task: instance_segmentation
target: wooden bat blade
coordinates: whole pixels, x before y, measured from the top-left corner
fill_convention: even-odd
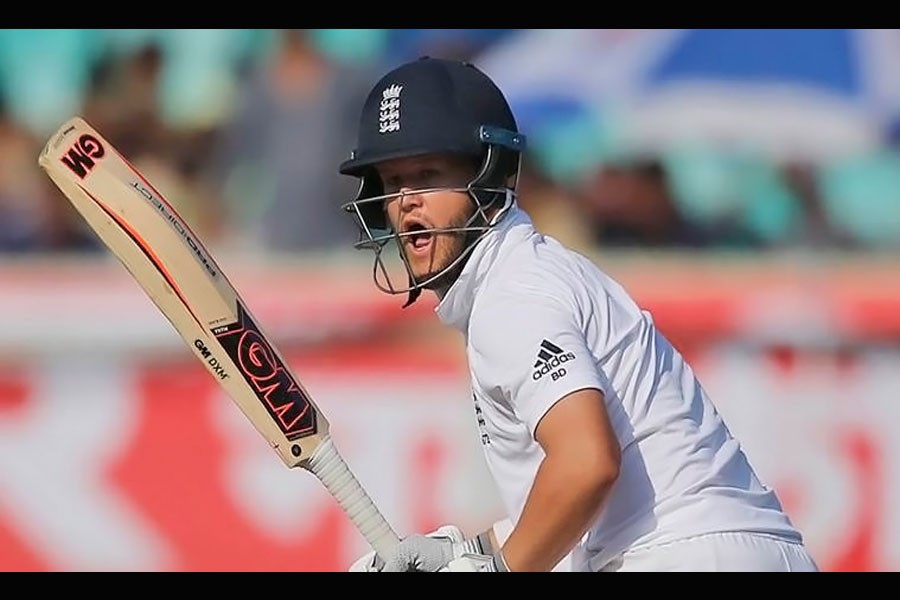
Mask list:
[[[382,554],[399,540],[338,453],[330,439],[328,421],[258,323],[239,294],[202,243],[176,210],[140,172],[88,123],[77,116],[67,120],[47,142],[37,162],[111,252],[115,255],[171,324],[190,349],[289,468],[300,467],[314,473],[332,493],[376,551]]]
[[[300,465],[328,433],[329,424],[271,344],[237,293],[198,238],[168,202],[109,142],[79,117],[68,121],[47,145],[38,162],[112,252],[116,255],[193,351],[289,467]]]

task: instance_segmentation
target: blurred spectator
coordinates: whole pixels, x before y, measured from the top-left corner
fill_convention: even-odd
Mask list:
[[[84,112],[88,120],[151,181],[194,229],[210,244],[216,241],[222,228],[221,212],[210,200],[211,191],[204,186],[203,169],[207,162],[215,129],[173,124],[163,116],[161,86],[167,59],[159,38],[150,37],[124,53],[107,55],[107,60],[98,63],[85,104]]]
[[[34,165],[37,143],[7,111],[0,107],[0,250],[7,252],[19,252],[36,249],[40,244],[38,238],[41,225],[41,212],[38,205],[33,200],[36,195],[36,171]]]
[[[604,246],[658,248],[671,247],[706,248],[716,245],[718,241],[711,232],[684,217],[673,197],[664,163],[654,158],[648,158],[619,162],[601,163],[586,179],[582,187],[582,207],[583,213],[593,231],[596,242]]]
[[[752,247],[776,249],[831,248],[847,247],[851,242],[850,238],[838,228],[823,203],[818,175],[820,164],[801,160],[779,161],[758,152],[717,149],[710,146],[674,147],[664,158],[672,176],[677,203],[687,219],[714,233],[717,247]]]
[[[373,71],[355,62],[350,65],[335,61],[320,50],[309,30],[286,29],[279,31],[279,42],[270,58],[249,74],[232,119],[224,125],[216,147],[210,179],[219,190],[219,196],[226,204],[230,225],[229,238],[256,250],[282,252],[343,249],[356,240],[359,232],[338,206],[352,198],[357,190],[357,182],[337,173],[337,166],[355,145],[358,110],[372,83]]]
[[[517,190],[519,207],[529,214],[537,230],[544,234],[552,236],[565,245],[583,254],[588,254],[596,249],[596,242],[591,228],[584,218],[576,194],[571,188],[558,185],[533,155],[526,153],[523,157]]]
[[[214,127],[231,112],[240,73],[255,64],[264,53],[274,35],[274,30],[259,29],[102,29],[103,59],[108,63],[122,62],[152,46],[159,55],[159,63],[154,74],[154,103],[158,104],[158,113],[170,127],[178,129],[208,129]]]
[[[518,29],[239,29],[205,30],[133,29],[0,30],[0,99],[6,103],[0,122],[0,252],[38,252],[51,249],[94,249],[98,247],[75,213],[37,169],[34,161],[44,138],[64,117],[80,111],[144,172],[208,241],[263,251],[284,252],[344,250],[358,233],[338,207],[356,193],[356,183],[335,170],[353,146],[358,107],[380,69],[369,66],[430,54],[471,60]],[[532,149],[523,166],[519,200],[538,228],[585,252],[595,247],[891,249],[900,247],[900,121],[887,128],[883,150],[821,164],[777,162],[762,154],[701,144],[681,145],[652,160],[633,156],[615,118],[560,94],[516,99],[516,115]]]
[[[49,178],[41,176],[39,186],[39,195],[35,199],[41,210],[40,226],[37,233],[35,250],[45,254],[59,254],[63,255],[105,253],[106,249],[95,233],[77,212],[72,205]]]
[[[788,232],[780,242],[782,246],[800,247],[810,249],[848,249],[858,245],[833,219],[828,212],[822,196],[822,191],[818,177],[819,165],[796,161],[792,161],[781,166],[780,173],[797,202],[800,216],[794,228]]]
[[[83,251],[97,251],[100,247],[99,242],[55,185],[37,168],[36,161],[43,140],[38,140],[28,128],[0,107],[0,252],[12,254]]]
[[[83,112],[87,120],[106,136],[132,162],[140,160],[143,155],[161,155],[169,147],[168,139],[171,134],[161,118],[159,87],[164,61],[162,49],[156,40],[149,40],[144,44],[121,56],[109,54],[95,66],[86,95]]]

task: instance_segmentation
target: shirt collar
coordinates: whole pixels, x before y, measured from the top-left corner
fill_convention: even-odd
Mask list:
[[[499,221],[476,245],[457,279],[448,290],[434,310],[441,322],[466,334],[475,298],[492,267],[504,254],[513,239],[521,239],[533,230],[531,220],[528,214],[517,206],[513,204],[506,216]]]

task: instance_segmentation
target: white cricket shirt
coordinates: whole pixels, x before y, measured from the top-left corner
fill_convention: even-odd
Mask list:
[[[486,461],[511,520],[517,522],[544,454],[533,433],[542,416],[565,395],[583,388],[599,388],[623,452],[620,475],[600,515],[576,549],[583,559],[577,568],[596,570],[624,550],[716,531],[754,530],[798,541],[802,538],[789,520],[772,490],[762,484],[692,371],[675,348],[659,333],[650,314],[640,308],[623,288],[588,259],[563,247],[559,242],[536,231],[528,215],[516,206],[476,247],[462,272],[435,309],[440,321],[464,333],[476,415]]]

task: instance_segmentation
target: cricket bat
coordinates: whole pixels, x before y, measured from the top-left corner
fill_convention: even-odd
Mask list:
[[[400,540],[338,452],[329,433],[329,421],[284,360],[225,274],[185,221],[142,174],[86,121],[76,115],[61,125],[42,150],[38,163],[107,247],[115,255],[177,331],[187,345],[289,468],[301,468],[314,474],[330,492],[373,549],[381,556]]]

